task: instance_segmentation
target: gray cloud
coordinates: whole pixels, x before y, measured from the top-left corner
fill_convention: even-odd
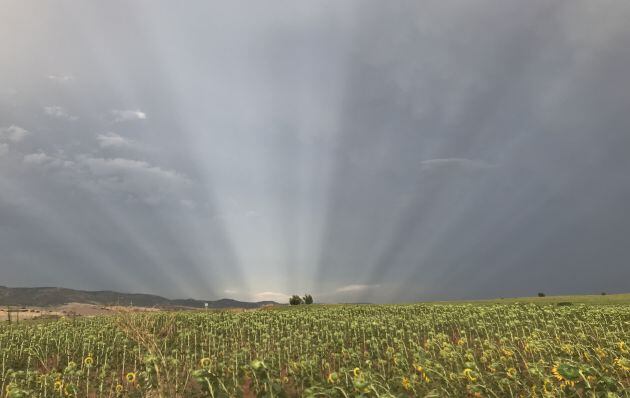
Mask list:
[[[623,291],[630,276],[629,156],[630,57],[628,53],[630,5],[622,2],[506,2],[495,0],[453,3],[438,1],[416,2],[339,1],[240,3],[187,2],[185,7],[164,2],[60,2],[53,4],[25,0],[8,2],[0,18],[0,80],[0,111],[0,242],[4,285],[59,285],[82,288],[143,291],[178,297],[216,298],[227,294],[246,299],[312,292],[327,301],[392,301],[553,293]]]
[[[63,74],[61,75],[48,75],[47,78],[52,81],[56,83],[67,83],[71,82],[75,80],[75,77],[72,75],[67,75]]]
[[[380,285],[376,284],[372,285],[356,284],[350,284],[352,285],[347,285],[337,288],[336,291],[338,293],[350,293],[363,292],[367,290],[373,289],[377,289]]]
[[[47,168],[64,167],[71,167],[74,163],[57,157],[51,156],[43,152],[37,152],[24,155],[23,159],[24,163],[31,165],[43,166]]]
[[[139,110],[111,110],[111,114],[113,117],[115,122],[120,122],[136,120],[143,120],[147,118],[146,114]]]
[[[128,138],[122,136],[113,132],[109,132],[104,134],[98,134],[96,138],[99,144],[103,148],[132,148],[137,146],[136,142]]]
[[[52,106],[46,106],[43,108],[45,114],[51,117],[68,120],[71,121],[75,121],[79,118],[78,117],[73,115],[68,114],[68,113],[65,108],[64,108],[60,106],[54,105]]]
[[[12,142],[19,142],[23,140],[29,133],[26,129],[15,125],[11,125],[11,126],[0,128],[0,141],[4,140]]]

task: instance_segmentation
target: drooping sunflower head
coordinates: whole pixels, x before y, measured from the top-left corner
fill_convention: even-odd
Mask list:
[[[328,383],[333,384],[340,378],[336,372],[331,372],[327,377],[327,379]]]
[[[266,369],[266,366],[263,361],[255,359],[256,360],[251,361],[250,365],[253,370],[257,371],[262,369]]]
[[[546,393],[548,393],[552,391],[553,390],[553,386],[551,381],[549,379],[545,378],[543,384],[543,391]]]
[[[402,385],[405,390],[410,390],[411,386],[411,383],[409,379],[410,378],[404,377],[402,379]]]
[[[605,358],[607,356],[606,351],[601,348],[602,347],[598,347],[595,349],[597,356],[601,359]]]
[[[135,372],[130,372],[126,374],[126,381],[131,384],[136,382],[137,377]]]
[[[556,379],[566,385],[574,386],[573,385],[580,380],[580,370],[575,366],[568,364],[557,364],[552,370],[552,373]]]
[[[468,368],[465,368],[462,373],[469,381],[474,382],[478,379],[475,377],[475,373],[472,369]]]
[[[16,383],[12,382],[13,383],[9,383],[5,388],[5,391],[7,396],[11,396],[13,390],[17,387]]]
[[[515,368],[511,367],[506,372],[508,377],[513,378],[515,378],[517,374],[517,370]]]
[[[622,357],[618,358],[617,357],[614,361],[615,365],[622,370],[626,371],[630,371],[630,360],[626,358]]]
[[[63,391],[65,396],[76,396],[77,390],[76,386],[74,384],[70,383],[63,385]]]

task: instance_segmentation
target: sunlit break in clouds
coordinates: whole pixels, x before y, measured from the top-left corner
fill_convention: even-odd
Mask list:
[[[388,302],[529,295],[539,291],[558,294],[628,291],[630,268],[630,2],[620,1],[276,1],[254,2],[224,1],[66,1],[6,0],[0,11],[0,284],[10,286],[55,286],[151,293],[180,298],[230,298],[285,301],[290,294],[312,293],[317,302]]]

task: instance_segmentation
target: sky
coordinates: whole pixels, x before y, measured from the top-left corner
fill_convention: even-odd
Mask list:
[[[0,12],[0,284],[7,286],[60,286],[78,289],[152,293],[174,298],[265,300],[285,301],[290,294],[310,293],[320,302],[398,302],[552,294],[630,292],[630,6],[626,1],[475,0],[471,1],[192,1],[180,2],[149,0],[69,1],[3,0]]]

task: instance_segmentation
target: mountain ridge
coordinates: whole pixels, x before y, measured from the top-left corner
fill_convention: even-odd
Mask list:
[[[166,308],[171,307],[205,308],[205,303],[208,303],[208,308],[258,308],[269,305],[280,305],[273,301],[248,302],[225,298],[216,300],[180,299],[170,299],[157,295],[141,293],[125,293],[108,290],[99,290],[95,291],[81,290],[59,287],[12,287],[0,286],[0,306],[31,306],[46,307],[67,304],[71,302],[102,305],[131,305],[143,307],[157,307]]]

